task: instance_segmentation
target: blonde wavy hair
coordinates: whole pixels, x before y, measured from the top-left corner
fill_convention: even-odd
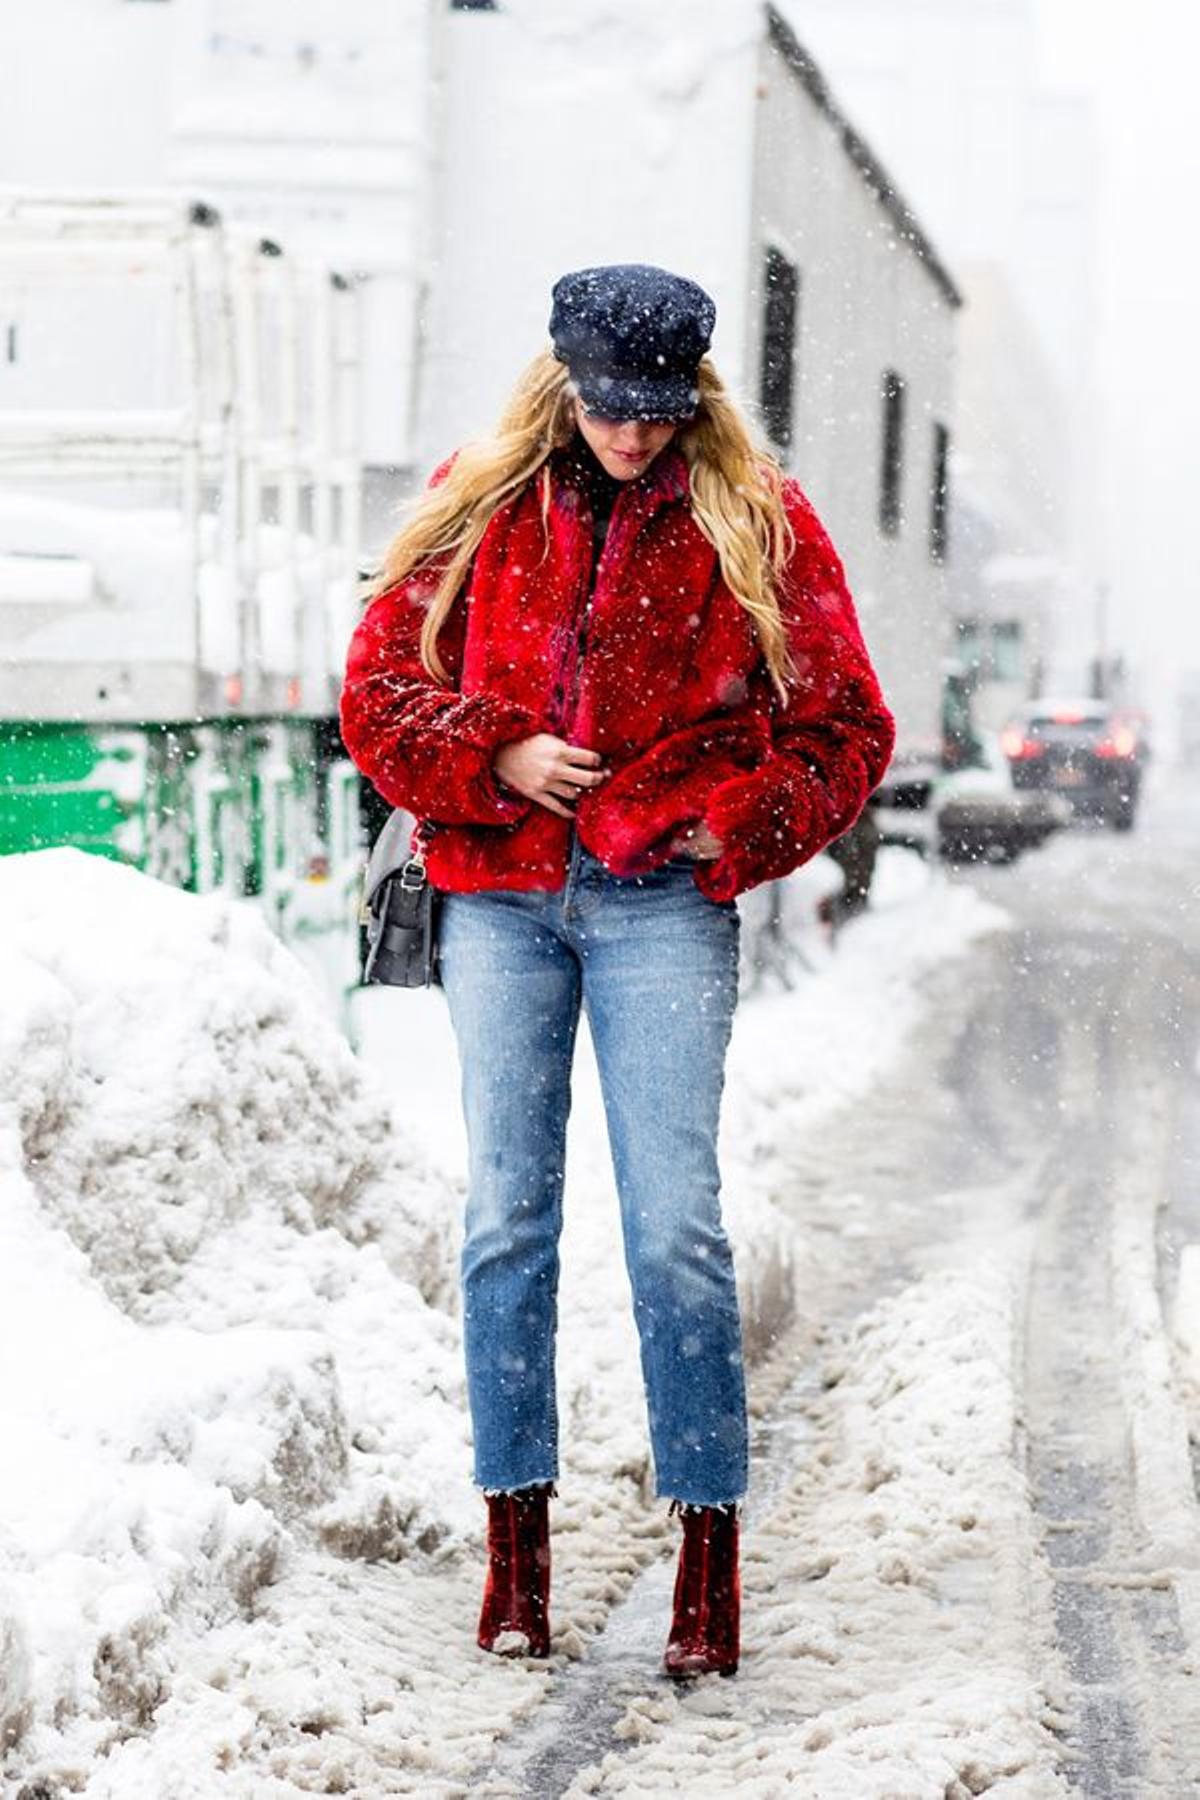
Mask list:
[[[523,371],[492,437],[464,446],[441,481],[413,501],[406,521],[389,546],[372,592],[379,593],[426,566],[436,578],[419,640],[422,663],[435,679],[449,686],[449,675],[438,653],[438,636],[493,514],[531,481],[539,480],[543,521],[550,505],[549,455],[569,442],[575,431],[574,389],[566,366],[547,348]],[[753,620],[770,675],[784,702],[792,668],[778,597],[778,585],[795,541],[782,501],[783,474],[775,460],[754,443],[745,422],[707,356],[699,364],[697,410],[673,438],[689,464],[691,510],[701,531],[716,550],[726,586]]]

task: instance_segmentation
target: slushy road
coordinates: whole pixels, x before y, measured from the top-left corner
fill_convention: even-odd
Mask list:
[[[798,1320],[779,1361],[794,1368],[760,1434],[756,1496],[746,1515],[747,1542],[807,1457],[836,1461],[841,1438],[813,1407],[822,1344],[870,1305],[921,1277],[1016,1256],[1021,1292],[1013,1335],[1014,1464],[1028,1485],[1029,1521],[991,1571],[977,1560],[956,1584],[943,1572],[936,1611],[904,1622],[906,1660],[937,1659],[949,1619],[998,1695],[1018,1665],[1048,1698],[1046,1743],[1012,1765],[1013,1793],[1183,1796],[1200,1792],[1200,1708],[1195,1671],[1200,1648],[1200,1521],[1188,1439],[1200,1426],[1170,1333],[1181,1248],[1200,1238],[1200,810],[1183,786],[1160,781],[1133,836],[1073,829],[1014,868],[954,873],[1006,909],[1012,924],[931,977],[928,1012],[895,1074],[843,1123],[788,1144],[789,1206],[806,1261]],[[814,1767],[809,1787],[787,1751],[813,1719],[847,1717],[847,1700],[878,1698],[894,1675],[876,1646],[842,1630],[829,1601],[830,1654],[791,1664],[791,1685],[757,1678],[751,1653],[733,1693],[665,1702],[651,1672],[669,1589],[669,1570],[658,1564],[639,1579],[583,1662],[564,1672],[559,1691],[478,1780],[482,1791],[535,1793],[650,1791],[658,1774],[688,1779],[744,1781],[755,1731],[763,1793],[786,1768],[790,1792],[842,1793]],[[820,1539],[829,1492],[818,1485],[795,1502],[788,1532]],[[954,1794],[1008,1788],[1004,1767],[964,1757]],[[903,1757],[921,1736],[899,1701],[878,1742]],[[758,1573],[757,1589],[788,1579],[780,1550],[778,1570]],[[807,1590],[815,1632],[826,1582]]]

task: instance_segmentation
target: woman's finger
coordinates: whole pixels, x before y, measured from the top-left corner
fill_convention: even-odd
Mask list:
[[[575,817],[573,810],[564,805],[548,793],[546,793],[537,797],[538,803],[557,815],[570,819]]]
[[[605,779],[604,771],[564,764],[555,771],[555,779],[569,781],[580,787],[590,787],[598,785]]]
[[[562,746],[562,760],[584,767],[599,767],[603,761],[601,754],[580,746],[569,744],[564,742]]]

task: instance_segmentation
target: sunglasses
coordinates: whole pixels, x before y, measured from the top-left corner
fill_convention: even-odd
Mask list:
[[[579,396],[578,401],[580,410],[585,417],[602,425],[618,425],[628,423],[637,423],[679,425],[687,422],[695,414],[690,414],[683,418],[676,416],[658,419],[629,419],[617,417],[604,412],[602,409],[588,403]]]

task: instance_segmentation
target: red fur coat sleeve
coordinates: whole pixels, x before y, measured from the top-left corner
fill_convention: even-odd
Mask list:
[[[722,782],[709,797],[704,823],[724,847],[720,858],[697,868],[697,883],[712,899],[728,899],[752,885],[790,873],[850,827],[885,772],[894,745],[894,723],[869,660],[839,558],[810,505],[794,482],[787,482],[784,498],[797,541],[780,596],[795,671],[786,706],[776,693],[771,706],[772,751],[760,767]]]
[[[351,640],[341,703],[341,735],[353,760],[386,799],[422,818],[448,824],[505,824],[525,816],[532,802],[499,789],[492,771],[492,757],[503,743],[535,734],[542,727],[529,711],[484,689],[466,696],[435,681],[424,668],[419,655],[420,629],[437,576],[423,570],[378,596],[366,611]],[[463,607],[456,603],[439,637],[439,652],[455,682],[462,655]]]

